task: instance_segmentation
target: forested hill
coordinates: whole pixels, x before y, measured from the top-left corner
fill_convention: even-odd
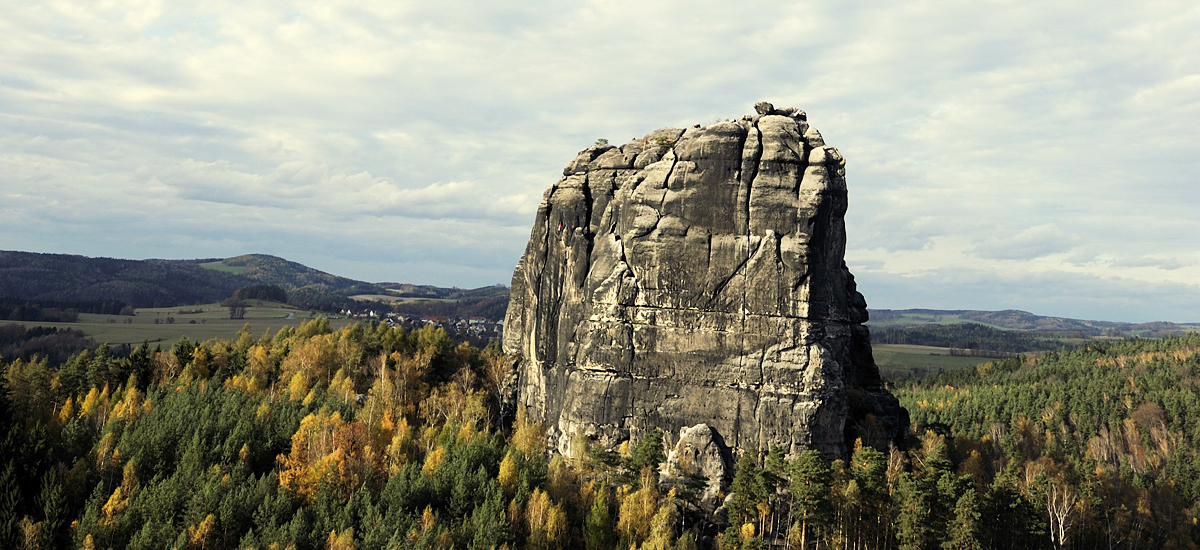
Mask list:
[[[200,264],[204,268],[230,271],[261,284],[275,285],[291,292],[309,287],[322,288],[345,295],[379,291],[380,286],[375,284],[330,274],[279,257],[257,254],[251,254]]]
[[[518,412],[513,423],[500,415],[507,361],[497,348],[454,347],[444,331],[428,325],[416,330],[354,324],[334,333],[324,318],[256,338],[244,329],[233,340],[181,341],[164,351],[143,346],[121,359],[104,347],[79,354],[58,369],[37,361],[0,364],[0,548],[269,548],[382,550],[386,548],[676,549],[851,548],[888,550],[936,548],[1010,549],[1197,548],[1200,511],[1200,335],[1120,341],[981,365],[893,387],[912,414],[913,428],[905,448],[856,447],[848,461],[828,461],[812,450],[789,458],[782,449],[740,452],[722,515],[704,510],[697,486],[654,483],[665,452],[661,431],[609,451],[577,433],[572,456],[547,458],[545,431]]]
[[[1133,323],[1113,321],[1086,320],[1039,315],[1019,310],[988,311],[984,310],[954,310],[908,309],[902,310],[870,309],[870,325],[874,328],[883,328],[903,326],[946,325],[974,323],[1001,329],[1033,331],[1043,333],[1075,334],[1085,336],[1107,336],[1136,335],[1145,332],[1184,332],[1198,328],[1194,322],[1184,324],[1162,321],[1143,323]]]
[[[349,295],[380,291],[379,286],[329,274],[280,258],[264,255],[247,255],[226,259],[170,260],[129,260],[71,255],[0,251],[0,297],[47,302],[119,301],[134,307],[165,307],[217,302],[229,297],[238,289],[258,285],[275,285],[287,291],[291,303],[313,307],[347,301]]]
[[[0,296],[26,300],[69,302],[105,300],[118,300],[134,307],[161,307],[218,301],[230,296],[236,289],[253,284],[248,278],[233,273],[202,268],[199,262],[148,260],[141,261],[68,255],[2,251],[0,255]]]
[[[1010,546],[1018,548],[1017,539],[1052,541],[1055,548],[1196,548],[1200,535],[1196,522],[1200,514],[1200,373],[1200,333],[1187,336],[1094,343],[1078,349],[1006,359],[898,385],[892,389],[910,411],[914,430],[925,442],[945,439],[951,471],[969,477],[985,501],[1011,499],[1008,505],[998,507]],[[920,498],[938,498],[934,492]]]

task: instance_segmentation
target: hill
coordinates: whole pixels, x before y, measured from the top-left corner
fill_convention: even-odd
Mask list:
[[[259,285],[275,285],[286,291],[292,304],[317,309],[335,309],[351,304],[348,295],[383,291],[378,285],[333,275],[273,256],[254,254],[224,259],[169,260],[129,260],[71,255],[0,251],[0,297],[60,304],[103,301],[119,301],[132,307],[170,307],[217,302],[229,297],[238,289]]]
[[[900,310],[870,309],[871,320],[869,324],[873,327],[887,328],[900,326],[947,325],[970,323],[977,323],[1000,329],[1023,330],[1064,334],[1075,333],[1081,336],[1146,336],[1159,337],[1173,334],[1178,335],[1200,328],[1200,323],[1179,323],[1160,321],[1144,323],[1133,323],[1113,321],[1084,320],[1050,316],[1042,316],[1019,310],[986,311],[982,310],[954,310],[908,309]]]
[[[386,302],[394,312],[416,316],[440,316],[454,318],[482,317],[493,321],[502,319],[508,302],[508,289],[500,284],[471,290],[391,282],[376,284],[335,275],[275,256],[251,254],[222,259],[217,258],[186,260],[133,260],[10,251],[0,252],[0,318],[30,321],[59,321],[68,309],[84,313],[115,314],[125,308],[164,308],[221,302],[246,287],[276,286],[286,292],[288,304],[305,309],[332,311],[362,309],[362,301]]]
[[[373,299],[390,303],[393,311],[410,316],[460,318],[482,318],[492,321],[503,320],[509,301],[509,288],[502,285],[495,285],[473,289],[463,289],[399,283],[381,283],[389,292],[383,296],[354,296],[359,299]]]
[[[129,260],[106,258],[93,258],[71,255],[2,251],[0,255],[0,296],[35,301],[72,302],[118,300],[134,307],[165,307],[217,301],[229,296],[238,288],[252,284],[250,280],[233,273],[204,269],[196,262],[153,260]]]
[[[1059,544],[1080,548],[1121,547],[1157,547],[1190,540],[1192,548],[1200,535],[1196,529],[1200,476],[1196,422],[1200,414],[1200,333],[1182,337],[1114,340],[1037,356],[1016,357],[900,384],[892,388],[911,413],[914,436],[924,439],[919,445],[929,449],[931,442],[943,442],[954,472],[970,475],[982,494],[1000,495],[1005,489],[1050,512],[1033,523],[1010,517],[1011,535],[1050,528]]]
[[[242,276],[262,284],[281,286],[291,294],[332,293],[345,296],[378,291],[381,286],[370,283],[330,274],[279,257],[257,254],[249,254],[226,259],[216,262],[200,263],[201,267],[218,270],[235,269]]]

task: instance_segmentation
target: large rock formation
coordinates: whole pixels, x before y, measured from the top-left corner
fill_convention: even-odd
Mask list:
[[[706,423],[728,446],[760,450],[777,445],[792,453],[814,448],[832,457],[845,456],[855,437],[882,448],[903,431],[908,415],[882,385],[870,348],[865,303],[844,263],[846,192],[843,157],[807,124],[804,111],[759,103],[754,116],[684,129],[663,128],[622,146],[598,145],[582,150],[543,197],[526,251],[515,270],[504,332],[504,350],[520,356],[516,389],[531,416],[545,421],[559,449],[566,452],[577,430],[608,447],[657,427],[672,435],[685,426]]]

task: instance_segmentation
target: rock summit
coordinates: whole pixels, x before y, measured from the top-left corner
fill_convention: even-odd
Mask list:
[[[907,428],[907,414],[883,386],[869,344],[866,304],[844,262],[846,209],[845,158],[808,124],[804,111],[756,103],[756,114],[705,126],[659,129],[622,146],[599,143],[582,151],[566,166],[562,178],[544,193],[526,250],[513,275],[503,341],[505,351],[518,357],[514,388],[531,417],[544,421],[557,448],[566,453],[579,432],[608,448],[659,427],[667,435],[703,423],[721,444],[749,451],[779,446],[790,453],[816,448],[830,457],[845,457],[856,439],[883,449]]]

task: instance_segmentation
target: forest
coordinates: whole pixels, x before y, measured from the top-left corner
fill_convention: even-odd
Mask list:
[[[132,315],[135,308],[161,308],[232,301],[268,300],[327,313],[368,308],[382,308],[407,315],[460,318],[481,317],[495,321],[503,318],[508,304],[508,287],[497,285],[472,289],[464,289],[395,283],[375,284],[330,274],[285,259],[256,253],[223,259],[173,260],[130,260],[8,251],[0,251],[0,319],[52,322],[73,322],[76,313],[94,313]],[[357,300],[353,296],[379,296],[389,303]]]
[[[165,350],[143,345],[120,357],[103,344],[57,363],[39,357],[5,362],[0,387],[0,548],[358,549],[413,548],[755,549],[760,548],[1196,548],[1200,465],[1195,438],[1200,436],[1200,335],[1094,344],[1073,350],[1010,358],[893,387],[914,418],[905,448],[877,449],[856,445],[849,459],[831,461],[812,451],[788,457],[780,449],[743,450],[738,456],[725,504],[714,513],[701,507],[691,485],[666,490],[655,471],[665,454],[663,433],[654,433],[613,451],[595,448],[565,457],[547,452],[543,427],[501,406],[501,385],[511,363],[496,347],[455,346],[441,329],[355,325],[336,331],[321,319],[255,337],[246,328],[231,340],[179,341]]]
[[[302,308],[332,311],[357,305],[348,295],[383,291],[379,286],[325,273],[294,262],[267,255],[247,255],[221,260],[130,260],[8,251],[0,251],[0,299],[9,310],[27,303],[41,303],[45,307],[69,307],[80,312],[109,313],[95,309],[106,303],[119,303],[118,311],[127,304],[130,308],[169,307],[219,302],[246,288],[280,287],[290,299],[289,303]],[[9,317],[20,320],[44,320],[37,318]]]
[[[872,344],[903,344],[949,348],[962,350],[1005,353],[1006,354],[1036,351],[1050,351],[1059,349],[1066,345],[1066,341],[1060,337],[1031,331],[998,329],[974,322],[965,323],[918,325],[891,327],[884,327],[872,330],[871,337]]]

